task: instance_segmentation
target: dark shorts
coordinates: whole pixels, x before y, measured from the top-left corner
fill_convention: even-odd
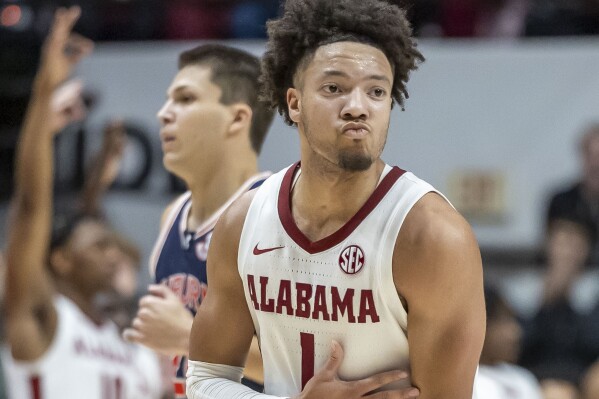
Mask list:
[[[259,383],[256,382],[249,379],[243,378],[242,379],[242,384],[258,392],[262,393],[264,388],[264,386]]]

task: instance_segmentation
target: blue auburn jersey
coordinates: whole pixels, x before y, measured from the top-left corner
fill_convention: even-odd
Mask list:
[[[187,221],[191,207],[191,194],[189,190],[174,201],[161,227],[160,233],[151,255],[149,264],[150,272],[156,283],[167,285],[181,300],[190,312],[195,315],[197,308],[201,303],[207,292],[208,287],[206,261],[210,242],[214,228],[219,217],[234,201],[246,192],[260,186],[271,173],[265,172],[253,176],[249,179],[214,213],[209,217],[194,231],[188,231],[187,226]],[[185,375],[187,364],[187,357],[179,357],[174,359],[174,365],[177,369],[177,373],[174,383],[174,389],[177,398],[185,398]]]

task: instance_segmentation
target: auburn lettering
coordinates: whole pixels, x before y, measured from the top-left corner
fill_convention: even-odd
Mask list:
[[[264,312],[282,314],[298,317],[329,321],[338,321],[343,317],[350,323],[364,323],[368,322],[377,323],[381,320],[377,312],[372,290],[362,290],[356,291],[350,288],[341,293],[337,287],[333,286],[313,285],[300,282],[293,283],[289,280],[279,280],[275,296],[267,297],[267,288],[269,281],[269,277],[261,276],[257,279],[260,287],[259,294],[256,288],[256,277],[248,273],[247,277],[248,287],[248,293],[255,309]],[[357,317],[356,317],[354,297],[359,298]],[[295,301],[293,301],[292,293],[294,293]]]
[[[188,309],[195,313],[199,305],[205,297],[207,292],[207,285],[199,280],[197,277],[191,274],[183,273],[177,273],[169,276],[161,281],[161,283],[167,285],[181,300]]]

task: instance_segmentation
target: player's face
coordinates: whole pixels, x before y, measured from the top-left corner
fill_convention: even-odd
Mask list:
[[[99,292],[112,289],[112,285],[115,271],[115,266],[109,255],[110,251],[115,245],[112,233],[104,224],[97,221],[89,220],[84,220],[77,225],[72,234],[67,245],[68,255],[68,259],[72,265],[70,269],[69,277],[72,283],[77,285],[80,290],[89,293]]]
[[[571,278],[579,272],[579,268],[584,264],[589,254],[590,248],[589,239],[582,228],[575,223],[564,221],[555,221],[548,231],[547,244],[547,261],[551,264],[562,269],[562,272],[558,274],[562,278]]]
[[[129,299],[135,295],[137,287],[137,266],[134,259],[133,259],[120,248],[119,249],[116,245],[111,247],[108,253],[108,256],[110,260],[115,267],[115,271],[112,284],[115,291],[121,296]]]
[[[391,93],[393,78],[392,68],[387,58],[382,51],[369,45],[352,42],[339,42],[323,46],[317,49],[311,62],[295,76],[297,89],[292,88],[286,93],[291,117],[298,125],[302,147],[302,161],[312,160],[350,171],[366,170],[379,158],[386,140],[392,103]]]
[[[233,119],[229,107],[220,102],[222,89],[211,81],[211,72],[208,67],[193,65],[185,67],[178,72],[167,92],[167,100],[157,115],[161,125],[160,136],[163,152],[163,161],[166,169],[185,179],[190,172],[201,170],[214,170],[224,146],[224,142],[227,130]]]

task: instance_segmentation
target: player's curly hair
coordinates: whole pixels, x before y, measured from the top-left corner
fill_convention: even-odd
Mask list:
[[[262,89],[261,97],[281,114],[289,125],[293,124],[289,116],[286,100],[287,89],[294,86],[293,80],[298,69],[309,62],[318,47],[340,41],[351,41],[364,43],[377,47],[385,53],[394,71],[392,97],[403,109],[404,101],[408,96],[406,85],[411,71],[416,69],[418,63],[424,61],[424,57],[417,49],[413,39],[411,26],[407,20],[405,11],[396,6],[380,0],[287,0],[282,18],[267,22],[269,40],[262,62],[262,73],[261,77]]]

